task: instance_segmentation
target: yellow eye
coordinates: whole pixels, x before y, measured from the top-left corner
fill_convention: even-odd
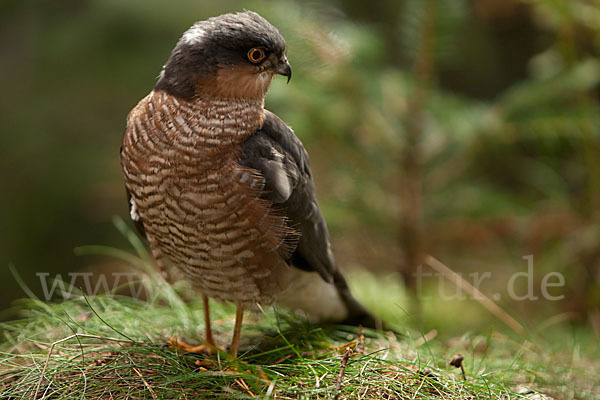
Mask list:
[[[264,49],[258,47],[250,49],[247,55],[247,56],[249,60],[253,63],[258,63],[264,59],[265,57],[265,53]]]

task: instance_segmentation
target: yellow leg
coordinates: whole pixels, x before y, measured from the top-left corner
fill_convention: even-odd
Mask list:
[[[209,301],[208,296],[202,295],[204,312],[205,328],[205,343],[198,346],[193,346],[172,337],[169,341],[172,347],[177,348],[184,352],[213,354],[217,350],[223,351],[223,349],[217,346],[214,340],[211,327]]]
[[[230,353],[233,358],[237,358],[238,351],[239,345],[239,341],[242,327],[243,315],[244,310],[240,303],[236,303],[236,316],[235,323],[230,351]]]
[[[211,324],[209,304],[209,300],[207,296],[202,295],[203,305],[204,310],[205,330],[205,343],[210,346],[216,347],[212,333]]]

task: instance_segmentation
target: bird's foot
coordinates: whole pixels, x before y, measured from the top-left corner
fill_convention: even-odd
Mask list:
[[[219,352],[225,352],[225,349],[222,348],[213,343],[206,343],[198,345],[191,345],[173,337],[169,339],[169,346],[184,353],[193,353],[211,356]]]
[[[244,368],[245,363],[241,360],[229,353],[223,348],[212,343],[206,343],[198,345],[191,345],[181,340],[172,337],[169,340],[169,346],[177,350],[182,353],[195,354],[202,356],[202,359],[197,359],[193,362],[200,372],[213,371],[219,371],[219,373],[238,375],[244,373],[251,374],[251,371]],[[258,372],[258,377],[264,381],[270,383],[270,381],[263,371],[259,367]],[[226,353],[226,360],[211,357],[218,353]],[[227,360],[224,365],[221,362]],[[243,384],[243,379],[239,378]]]

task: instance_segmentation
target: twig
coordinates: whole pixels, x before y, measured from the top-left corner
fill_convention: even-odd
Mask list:
[[[355,348],[356,353],[360,354],[364,354],[365,353],[364,336],[364,327],[361,325],[359,325],[358,334],[358,339],[357,344]]]
[[[467,281],[444,264],[430,255],[425,258],[425,263],[454,283],[458,287],[463,288],[481,304],[499,319],[513,330],[520,335],[524,333],[525,329],[522,325],[503,310],[494,302]]]
[[[257,366],[258,375],[260,379],[261,379],[267,383],[271,384],[271,381],[260,366]]]
[[[256,397],[256,395],[252,392],[247,384],[244,380],[243,378],[238,378],[234,380],[240,387],[242,387],[252,398]]]
[[[364,354],[364,329],[362,325],[359,325],[357,334],[356,338],[340,346],[329,345],[334,348],[340,351],[340,353],[351,347],[355,349],[355,353]]]
[[[56,345],[74,338],[87,338],[118,342],[122,342],[131,343],[135,341],[130,340],[114,338],[105,338],[97,335],[81,334],[76,333],[64,338],[59,340],[52,343],[44,364],[41,375],[36,387],[33,398],[36,399],[47,369],[49,362],[51,356]],[[135,343],[141,343],[140,341]]]
[[[334,400],[340,399],[339,398],[341,387],[342,382],[346,367],[350,357],[354,352],[354,347],[347,347],[341,361],[340,370],[334,391],[335,395],[334,396]]]
[[[144,384],[150,392],[151,395],[153,399],[157,399],[157,397],[153,389],[152,388],[144,378],[137,368],[133,367],[134,372],[139,376]]]
[[[414,345],[416,347],[423,345],[423,344],[432,340],[437,336],[438,332],[438,331],[434,329],[415,340]]]
[[[292,354],[287,354],[287,355],[279,359],[272,363],[272,365],[276,365],[281,363],[290,358],[294,355]]]

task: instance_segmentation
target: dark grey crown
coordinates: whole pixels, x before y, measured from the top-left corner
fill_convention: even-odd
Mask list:
[[[246,51],[253,47],[260,46],[264,47],[276,53],[284,54],[285,48],[285,42],[279,31],[265,19],[255,12],[247,11],[242,13],[226,14],[196,23],[192,28],[198,26],[204,29],[208,33],[207,38],[212,42],[222,47],[235,50],[242,49]]]
[[[219,66],[235,65],[247,61],[247,52],[254,47],[262,47],[281,58],[285,52],[285,42],[279,31],[265,19],[255,12],[247,11],[246,12],[226,14],[197,22],[182,35],[162,71],[159,80],[155,86],[155,90],[165,90],[172,94],[180,97],[189,98],[194,96],[194,83],[205,77],[215,75]]]

